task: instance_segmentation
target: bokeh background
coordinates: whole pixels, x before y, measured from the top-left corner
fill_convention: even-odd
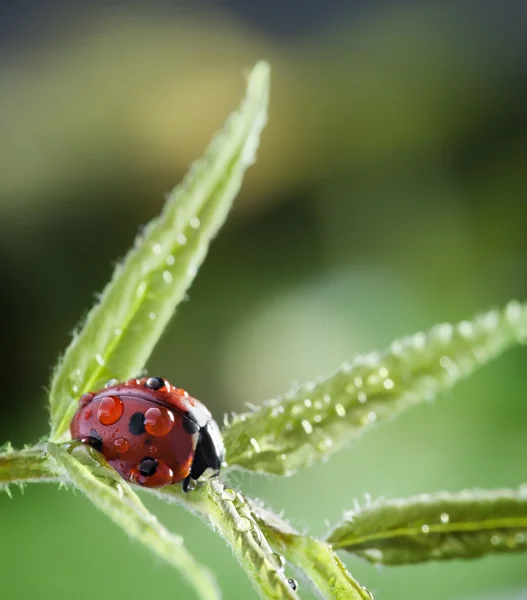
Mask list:
[[[194,3],[23,0],[2,5],[0,16],[0,260],[4,390],[1,396],[0,438],[20,446],[46,434],[45,390],[51,369],[75,325],[109,277],[115,260],[126,252],[139,226],[157,214],[165,197],[240,100],[244,87],[243,72],[261,57],[273,64],[271,109],[257,164],[250,170],[230,220],[216,241],[196,282],[149,363],[149,373],[164,375],[205,401],[217,416],[286,391],[291,383],[327,373],[357,352],[384,347],[394,338],[446,320],[454,321],[514,298],[527,299],[527,8],[521,0],[488,3],[448,0],[441,2],[222,0]],[[476,487],[516,486],[525,479],[526,351],[516,350],[497,361],[432,405],[424,406],[377,429],[327,463],[283,480],[236,473],[231,482],[286,514],[298,528],[323,535],[357,499]],[[193,598],[177,574],[130,540],[78,495],[50,486],[29,486],[12,501],[0,495],[0,597],[16,599]],[[521,555],[381,570],[346,557],[351,572],[381,600],[478,600],[527,598],[527,557]],[[222,540],[181,509],[145,499],[164,523],[185,536],[188,547],[214,570],[228,600],[251,599],[255,595]]]

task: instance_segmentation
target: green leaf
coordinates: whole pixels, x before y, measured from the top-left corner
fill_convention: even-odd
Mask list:
[[[158,489],[146,490],[166,500],[180,503],[209,523],[220,534],[230,547],[241,566],[246,572],[259,596],[264,599],[275,600],[296,600],[298,596],[288,583],[280,557],[273,552],[244,497],[234,490],[226,487],[219,481],[213,480],[209,484],[203,485],[191,493],[183,494],[178,486],[169,486]]]
[[[12,448],[10,444],[6,444],[4,447],[0,448],[0,488],[4,485],[11,483],[15,483],[20,484],[25,482],[48,481],[56,481],[57,477],[52,468],[49,457],[41,447],[31,447],[16,451]]]
[[[272,545],[292,563],[304,571],[311,580],[321,597],[327,600],[339,599],[360,600],[373,600],[371,593],[354,579],[328,543],[312,537],[302,535],[293,529],[289,524],[275,514],[251,500],[251,509],[262,530]]]
[[[192,557],[184,547],[182,538],[171,533],[158,522],[155,516],[148,511],[127,483],[107,464],[102,455],[85,445],[76,443],[70,444],[66,447],[48,443],[47,450],[56,462],[65,480],[69,481],[86,495],[91,501],[117,524],[125,530],[127,534],[143,543],[148,548],[177,569],[192,587],[197,597],[204,600],[215,600],[221,597],[212,575]]]
[[[115,378],[122,380],[135,376],[140,372],[178,304],[182,300],[206,254],[210,242],[223,223],[241,184],[245,170],[254,161],[261,131],[266,122],[269,86],[269,66],[263,61],[254,67],[249,77],[246,97],[239,110],[229,118],[222,132],[215,137],[202,160],[195,163],[181,185],[172,192],[160,217],[149,224],[122,264],[118,267],[96,306],[90,312],[80,332],[76,333],[62,360],[55,371],[51,386],[50,407],[53,442],[68,438],[68,427],[76,407],[75,401],[81,394],[101,388],[108,379]]]
[[[519,490],[471,491],[451,493],[426,494],[406,499],[382,501],[348,514],[343,522],[330,535],[327,541],[336,549],[343,549],[375,563],[395,565],[428,561],[478,557],[493,553],[527,551],[527,486],[522,486]]]
[[[427,333],[420,333],[394,342],[387,351],[357,357],[352,363],[345,364],[331,377],[301,386],[282,398],[268,402],[253,412],[235,416],[224,432],[228,465],[265,473],[287,475],[320,459],[325,459],[380,421],[394,417],[411,407],[434,398],[437,393],[451,387],[463,377],[512,346],[525,341],[527,334],[527,306],[512,301],[505,309],[492,311],[454,326],[447,324],[437,325]]]

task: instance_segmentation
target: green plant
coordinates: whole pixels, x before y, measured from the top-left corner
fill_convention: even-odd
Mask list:
[[[51,433],[47,441],[15,452],[8,444],[0,452],[0,486],[9,493],[9,484],[54,481],[79,489],[112,520],[180,571],[198,598],[212,599],[221,597],[212,575],[186,550],[180,537],[167,531],[144,506],[134,490],[91,448],[68,440],[68,428],[79,396],[112,378],[127,379],[141,370],[167,323],[194,278],[211,240],[225,219],[246,169],[253,161],[267,112],[269,67],[261,61],[250,74],[246,99],[179,187],[171,195],[161,216],[143,232],[71,343],[55,371],[50,390]],[[185,495],[175,486],[149,491],[170,502],[178,502],[210,524],[226,540],[262,598],[295,598],[299,595],[287,582],[282,555],[306,574],[322,598],[368,599],[373,596],[348,573],[335,551],[345,551],[375,563],[398,564],[482,556],[487,553],[524,551],[527,546],[527,489],[465,492],[458,494],[423,495],[413,498],[378,502],[351,512],[325,540],[299,534],[283,518],[218,481],[212,481]],[[393,343],[387,351],[357,357],[329,377],[302,386],[226,423],[223,431],[227,452],[226,471],[237,468],[275,475],[287,475],[331,455],[377,423],[432,398],[497,355],[527,339],[527,306],[513,301],[504,310],[495,310],[454,326],[445,324]]]

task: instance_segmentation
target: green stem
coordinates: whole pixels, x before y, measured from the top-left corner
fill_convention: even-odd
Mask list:
[[[16,451],[17,450],[8,449],[0,454],[0,486],[12,483],[18,484],[26,482],[32,482],[37,481],[44,482],[59,481],[58,473],[53,469],[53,464],[43,447],[36,446]]]
[[[267,537],[278,551],[284,555],[286,559],[304,571],[325,600],[343,599],[356,600],[373,600],[373,595],[353,577],[329,544],[317,538],[302,535],[296,531],[285,521],[267,509],[247,499],[251,504],[251,510],[254,517]]]
[[[231,548],[239,563],[246,572],[261,598],[274,600],[297,599],[297,595],[288,582],[280,557],[273,552],[245,500],[240,494],[226,487],[218,481],[213,481],[188,494],[183,494],[176,485],[156,490],[149,490],[166,500],[171,500],[182,504],[213,527],[221,535]]]

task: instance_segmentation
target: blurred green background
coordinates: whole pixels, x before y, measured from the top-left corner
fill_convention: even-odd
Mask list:
[[[527,299],[527,59],[525,2],[484,3],[447,1],[443,3],[223,1],[182,4],[167,1],[106,3],[26,0],[2,6],[0,25],[0,255],[4,376],[0,438],[19,446],[46,434],[45,390],[53,364],[69,340],[69,333],[111,274],[113,262],[125,253],[140,225],[159,213],[165,195],[199,155],[243,94],[243,72],[261,57],[272,62],[271,111],[256,165],[249,172],[236,206],[194,285],[148,365],[150,373],[164,375],[206,402],[218,417],[287,390],[292,383],[332,371],[343,360],[440,321],[461,319],[512,298]],[[285,480],[233,473],[231,483],[286,514],[299,529],[323,535],[357,499],[479,487],[515,486],[525,480],[525,351],[518,350],[494,363],[444,397],[372,432],[327,463]],[[77,494],[35,484],[11,500],[1,494],[0,597],[20,599],[193,598],[177,574],[130,540]],[[490,557],[480,561],[379,569],[345,556],[350,571],[381,600],[478,600],[527,598],[527,557]],[[224,543],[191,515],[146,497],[147,502],[166,525],[183,535],[190,549],[215,572],[227,599],[251,599],[254,594]]]

